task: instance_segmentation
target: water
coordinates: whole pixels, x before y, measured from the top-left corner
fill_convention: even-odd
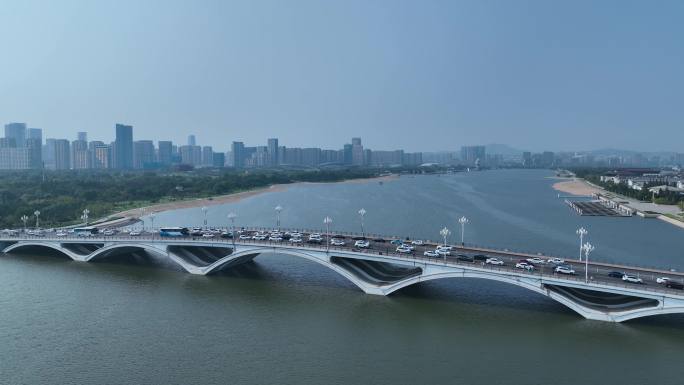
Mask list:
[[[158,384],[346,384],[350,383],[395,384],[441,383],[540,384],[614,383],[619,384],[682,384],[681,356],[684,352],[684,316],[660,316],[616,324],[584,320],[559,304],[518,287],[475,279],[433,281],[406,288],[389,297],[367,296],[345,280],[322,266],[287,256],[260,256],[255,262],[215,276],[192,276],[167,265],[108,261],[84,264],[53,256],[14,255],[0,257],[0,384],[110,384],[133,383]],[[226,225],[228,211],[238,212],[237,225],[273,226],[276,204],[285,207],[280,220],[287,227],[321,227],[324,215],[332,216],[335,229],[360,231],[358,208],[366,208],[366,231],[437,239],[439,230],[446,225],[460,236],[455,219],[464,214],[472,221],[466,226],[466,242],[574,256],[579,243],[573,231],[582,224],[590,230],[590,239],[596,246],[595,259],[682,269],[683,231],[661,221],[636,218],[581,218],[572,213],[550,188],[552,182],[543,171],[497,171],[446,176],[405,177],[393,182],[294,186],[284,191],[259,195],[231,205],[209,207],[209,224]],[[158,214],[154,225],[201,224],[204,217],[198,208]]]

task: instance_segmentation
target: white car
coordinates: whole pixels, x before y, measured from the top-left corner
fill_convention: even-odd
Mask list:
[[[274,242],[280,242],[284,239],[282,237],[276,236],[270,236],[269,239],[269,241]]]
[[[400,246],[396,248],[396,250],[397,252],[407,254],[412,252],[411,248]]]
[[[139,231],[129,231],[131,232],[127,235],[134,236],[140,236],[141,234],[141,232]]]
[[[370,246],[370,242],[366,240],[357,240],[354,245],[355,247],[362,248],[369,248]]]
[[[335,238],[333,238],[330,240],[330,244],[333,246],[344,246],[345,244],[345,242],[343,240]]]
[[[214,238],[215,235],[213,233],[205,232],[207,233],[203,233],[202,236],[204,238]]]
[[[547,260],[547,263],[555,264],[556,265],[560,265],[565,263],[566,262],[562,259],[558,258],[551,258]]]
[[[293,237],[289,239],[289,242],[292,243],[301,243],[304,241],[301,238],[297,237]]]
[[[568,266],[562,265],[558,266],[553,270],[557,273],[569,275],[573,275],[575,274],[575,270]]]
[[[294,232],[287,234],[290,235],[291,238],[302,238],[302,234],[298,232]]]
[[[444,250],[451,251],[452,249],[452,247],[450,246],[439,245],[435,248],[438,250]]]
[[[450,249],[442,248],[443,249],[438,249],[434,251],[440,256],[451,256]]]
[[[525,269],[529,271],[533,271],[534,270],[534,266],[526,262],[520,262],[516,263],[515,267],[521,269]]]
[[[252,235],[252,239],[258,241],[262,241],[266,239],[266,235],[262,234],[257,234],[253,236]]]
[[[504,262],[498,258],[490,257],[489,259],[488,257],[485,261],[486,264],[497,265],[504,265]]]
[[[103,235],[108,236],[116,235],[114,234],[116,233],[112,230],[105,230],[103,233]]]
[[[670,278],[666,277],[659,277],[655,279],[658,284],[665,284],[669,282],[670,280]]]
[[[642,279],[632,275],[625,274],[624,276],[623,274],[622,280],[626,282],[639,284],[643,284],[643,280]]]
[[[397,247],[400,247],[406,248],[412,251],[415,250],[415,246],[414,246],[410,244],[402,244]]]
[[[539,264],[543,264],[546,262],[542,259],[537,257],[532,257],[534,258],[528,258],[525,260],[529,263],[534,265]]]
[[[55,235],[58,237],[66,237],[68,234],[64,232],[57,232]]]
[[[252,236],[245,234],[241,235],[239,237],[240,240],[251,240],[252,238]]]
[[[437,251],[434,251],[428,250],[423,253],[423,255],[427,257],[438,257],[439,255]]]
[[[422,240],[413,240],[411,243],[412,245],[417,246],[422,246],[424,245],[424,241]]]

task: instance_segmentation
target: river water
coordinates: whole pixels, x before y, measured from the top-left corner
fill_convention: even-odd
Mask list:
[[[81,264],[58,256],[26,254],[0,256],[0,384],[442,384],[683,384],[684,315],[653,317],[617,324],[589,321],[549,299],[508,284],[472,279],[437,280],[408,287],[388,297],[365,295],[353,285],[324,267],[289,256],[264,255],[253,262],[210,277],[192,276],[166,264],[117,259]],[[578,252],[577,226],[585,226],[596,249],[592,259],[684,270],[684,230],[654,219],[577,217],[551,187],[550,172],[534,170],[506,170],[439,176],[404,177],[383,183],[303,184],[209,209],[207,216],[210,226],[227,226],[227,212],[237,212],[236,226],[274,226],[276,205],[282,205],[281,222],[286,227],[320,228],[325,215],[332,217],[334,230],[361,231],[358,209],[366,208],[365,231],[437,240],[444,225],[453,231],[452,241],[460,240],[457,218],[465,214],[470,220],[465,229],[465,242],[574,257]],[[198,208],[157,214],[155,225],[201,225],[204,217]]]

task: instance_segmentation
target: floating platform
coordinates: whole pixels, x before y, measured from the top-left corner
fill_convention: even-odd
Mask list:
[[[602,201],[571,201],[566,199],[565,202],[567,204],[580,215],[585,216],[600,216],[623,217],[627,217],[632,216],[632,214],[622,210],[608,206]]]

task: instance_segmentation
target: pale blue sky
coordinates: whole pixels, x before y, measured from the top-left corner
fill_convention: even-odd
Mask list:
[[[112,140],[116,121],[135,125],[135,139],[170,139],[184,143],[189,132],[197,135],[199,143],[226,149],[231,140],[242,140],[251,144],[265,144],[266,138],[276,135],[284,145],[339,148],[353,136],[361,136],[367,146],[378,149],[451,150],[463,144],[506,143],[517,148],[563,150],[614,147],[629,149],[684,151],[684,1],[334,1],[27,1],[0,1],[0,122],[21,121],[44,129],[47,137],[75,138],[76,131],[87,130],[91,139]]]

